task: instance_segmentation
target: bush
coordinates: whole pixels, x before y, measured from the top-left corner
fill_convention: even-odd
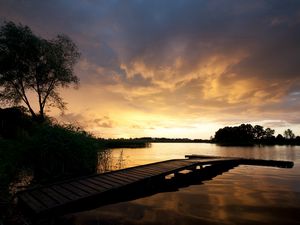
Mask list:
[[[38,126],[35,130],[35,134],[30,137],[28,141],[28,155],[25,164],[33,167],[35,179],[41,180],[45,180],[61,178],[86,174],[94,172],[97,164],[97,157],[98,145],[97,141],[94,137],[83,131],[70,126],[56,125],[45,124]]]
[[[21,145],[20,143],[16,143],[10,140],[5,140],[0,138],[0,191],[3,195],[7,195],[8,193],[8,187],[10,183],[16,176],[18,172],[21,167],[20,162],[22,161],[21,158],[23,154],[18,150],[22,150]]]
[[[16,178],[20,171],[27,170],[33,171],[34,176],[34,180],[38,183],[52,182],[56,180],[68,178],[92,173],[96,171],[97,161],[97,153],[100,149],[100,142],[94,137],[81,129],[68,125],[64,125],[54,124],[49,120],[43,123],[38,123],[34,121],[23,112],[17,108],[5,109],[1,110],[1,118],[2,123],[0,135],[0,186],[1,192],[8,192],[8,185]],[[13,111],[13,114],[8,113]]]

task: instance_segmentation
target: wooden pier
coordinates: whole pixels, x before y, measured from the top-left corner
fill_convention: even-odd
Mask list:
[[[152,185],[165,179],[165,177],[171,174],[175,175],[187,170],[195,171],[207,166],[217,165],[221,167],[225,167],[229,165],[233,167],[243,164],[248,165],[277,166],[275,167],[289,168],[293,167],[293,162],[283,161],[272,161],[234,158],[212,157],[194,155],[190,155],[185,159],[169,160],[110,172],[78,178],[37,188],[28,189],[17,194],[18,200],[18,204],[29,213],[34,216],[41,216],[49,214],[56,214],[61,212],[68,208],[72,208],[81,204],[86,204],[93,199],[97,199],[100,201],[108,196],[114,196],[126,189],[127,190],[142,184]]]

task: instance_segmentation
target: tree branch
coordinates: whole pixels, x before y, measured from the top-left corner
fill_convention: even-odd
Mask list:
[[[26,95],[25,90],[23,83],[22,81],[21,84],[21,92],[20,89],[19,91],[20,87],[12,81],[9,81],[9,83],[11,83],[16,91],[23,101],[27,106],[32,115],[33,116],[35,117],[36,115],[32,108]]]
[[[46,102],[46,101],[54,87],[54,86],[56,79],[54,78],[51,82],[46,92],[46,96],[45,94],[42,104],[44,109]]]

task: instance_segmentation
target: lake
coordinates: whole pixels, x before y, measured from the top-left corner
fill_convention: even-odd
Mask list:
[[[131,224],[166,224],[170,225],[185,224],[300,224],[300,147],[284,146],[260,147],[223,147],[212,144],[186,143],[154,143],[151,147],[139,149],[113,149],[107,158],[107,164],[110,169],[117,169],[170,159],[184,158],[186,154],[195,154],[221,156],[230,156],[263,159],[285,160],[294,161],[294,167],[290,169],[254,166],[238,166],[210,180],[205,181],[198,184],[180,188],[176,191],[168,191],[133,200],[104,206],[86,211],[65,215],[64,219],[73,224],[81,225],[86,224],[104,225]]]

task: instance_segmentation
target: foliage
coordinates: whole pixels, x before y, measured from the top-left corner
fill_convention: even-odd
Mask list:
[[[300,137],[296,137],[290,129],[286,130],[284,133],[285,138],[281,135],[279,135],[275,138],[274,134],[275,130],[268,128],[264,129],[261,125],[255,125],[254,127],[250,124],[241,124],[243,125],[232,127],[225,127],[218,130],[215,134],[213,141],[219,144],[226,145],[252,145],[256,144],[271,145],[279,144],[300,145]]]
[[[29,138],[28,155],[26,164],[32,164],[35,172],[35,178],[40,180],[52,178],[73,176],[75,174],[76,176],[95,172],[95,170],[97,163],[97,156],[98,144],[97,139],[85,132],[76,130],[73,127],[69,126],[43,124],[43,125],[37,127],[34,135]]]
[[[294,139],[295,137],[295,135],[291,129],[288,129],[284,131],[284,137],[287,139]]]
[[[70,125],[64,125],[53,123],[49,118],[42,123],[36,122],[23,107],[14,107],[12,108],[0,109],[0,185],[1,193],[8,193],[8,185],[17,177],[19,173],[25,170],[29,170],[33,172],[34,178],[34,183],[46,183],[96,172],[97,167],[98,153],[108,148],[137,147],[146,147],[148,143],[144,140],[130,139],[98,139],[80,128]]]
[[[103,145],[104,147],[109,149],[112,148],[142,148],[149,147],[150,144],[146,141],[142,139],[99,139],[99,140]]]
[[[51,40],[44,39],[34,34],[30,28],[21,24],[17,25],[12,22],[7,22],[1,27],[0,34],[0,100],[7,103],[17,105],[23,102],[27,107],[33,117],[44,119],[44,110],[46,105],[55,106],[62,110],[65,108],[65,104],[57,91],[58,87],[67,87],[71,84],[78,84],[78,79],[73,73],[73,68],[79,57],[79,53],[75,44],[67,36],[59,35],[55,38]],[[36,93],[38,97],[39,114],[36,114],[28,97],[28,91],[32,91]]]
[[[9,184],[17,174],[19,170],[22,166],[21,159],[24,154],[24,153],[21,142],[15,142],[11,140],[0,139],[0,191],[3,195],[8,193],[8,186]]]
[[[97,159],[97,152],[101,149],[101,145],[98,140],[86,132],[70,125],[61,125],[52,123],[49,121],[42,123],[38,123],[29,116],[25,114],[20,108],[12,108],[8,109],[0,109],[1,120],[0,145],[0,184],[2,192],[7,192],[9,183],[13,181],[21,170],[33,170],[35,182],[42,183],[92,173],[96,171]]]
[[[230,144],[247,145],[251,145],[254,138],[258,138],[261,136],[260,132],[261,132],[259,128],[257,132],[254,132],[254,128],[249,124],[243,124],[237,127],[227,127],[220,129],[215,133],[215,137],[214,139],[217,143]]]

